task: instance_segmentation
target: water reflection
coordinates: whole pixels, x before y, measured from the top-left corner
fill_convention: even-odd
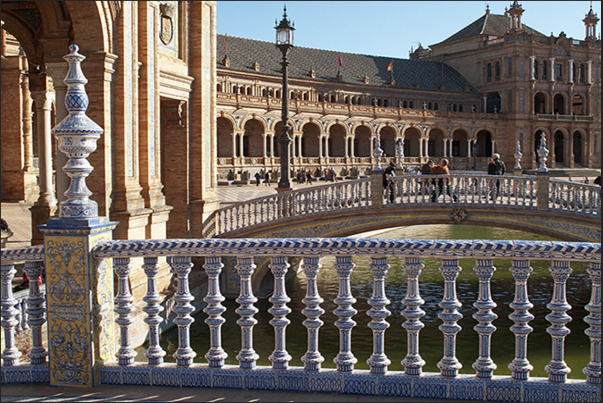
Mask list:
[[[551,311],[545,306],[551,301],[553,282],[549,270],[550,261],[532,261],[533,272],[528,281],[529,300],[534,306],[530,311],[536,318],[528,324],[535,329],[528,337],[528,359],[534,367],[531,376],[548,377],[544,368],[551,359],[551,337],[545,330],[551,324],[544,319]],[[590,280],[586,272],[587,264],[572,264],[573,271],[567,286],[567,299],[572,308],[568,313],[574,319],[566,326],[572,330],[566,339],[565,360],[572,370],[568,378],[585,379],[582,369],[588,364],[590,355],[590,340],[584,333],[588,325],[582,319],[589,314],[584,308],[590,301]],[[419,280],[420,294],[426,303],[421,307],[427,314],[421,319],[425,326],[420,333],[420,355],[426,361],[423,371],[440,373],[437,364],[443,356],[443,335],[438,327],[442,322],[437,316],[442,310],[438,305],[443,296],[444,281],[439,271],[440,259],[422,259],[425,266]],[[492,357],[498,367],[494,375],[511,375],[507,365],[514,359],[515,336],[509,329],[514,323],[507,317],[513,311],[509,306],[514,297],[514,279],[509,271],[511,260],[498,259],[493,261],[496,269],[492,279],[492,298],[498,306],[493,310],[499,317],[492,323],[499,329],[492,335]],[[475,259],[460,259],[462,270],[457,279],[457,297],[463,306],[459,310],[464,317],[457,323],[463,328],[457,336],[457,357],[464,366],[459,373],[474,374],[473,363],[478,359],[478,334],[472,329],[478,322],[471,316],[477,311],[473,306],[478,297],[478,279],[473,270]],[[373,238],[530,240],[555,240],[551,238],[516,230],[462,225],[421,225],[362,235]],[[386,296],[392,303],[386,307],[391,313],[387,320],[390,326],[385,335],[385,352],[392,363],[388,370],[404,371],[401,363],[407,352],[406,332],[402,326],[406,319],[401,314],[405,307],[402,302],[406,294],[406,277],[402,266],[404,258],[390,258],[388,262],[391,267],[386,277]],[[352,351],[358,360],[355,369],[370,369],[366,361],[372,353],[372,332],[367,326],[371,319],[366,313],[371,307],[367,301],[372,295],[373,280],[369,269],[370,257],[357,256],[353,258],[356,266],[351,277],[353,297],[358,301],[353,305],[358,312],[352,319],[358,323],[352,332]],[[325,324],[320,328],[319,349],[325,358],[322,368],[337,368],[333,361],[339,350],[339,331],[333,323],[339,318],[331,312],[338,306],[333,302],[338,293],[338,276],[333,267],[335,257],[326,257],[321,260],[322,267],[318,277],[318,291],[325,301],[320,305],[326,312],[321,318]],[[304,367],[300,359],[307,350],[307,331],[302,322],[307,318],[300,313],[305,306],[301,301],[305,296],[307,280],[302,271],[286,287],[291,301],[288,305],[293,311],[287,316],[291,322],[287,329],[287,350],[293,358],[289,365]],[[268,300],[260,300],[254,305],[261,311],[254,317],[259,321],[254,330],[254,347],[260,356],[258,365],[272,365],[268,358],[274,349],[274,329],[268,322],[274,317],[266,311],[272,306]],[[239,306],[233,301],[224,301],[228,310],[223,315],[227,321],[223,326],[223,346],[228,354],[227,364],[239,365],[235,357],[241,345],[240,327],[235,323],[239,316],[233,311]],[[205,363],[204,355],[209,348],[209,329],[204,322],[206,315],[199,311],[191,328],[192,347],[198,354],[194,362]],[[175,362],[172,355],[178,347],[177,329],[173,329],[162,333],[161,344],[167,353],[166,362]],[[144,361],[145,347],[140,347],[137,361]]]

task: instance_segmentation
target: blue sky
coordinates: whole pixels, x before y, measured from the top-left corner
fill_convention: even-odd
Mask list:
[[[217,33],[232,36],[275,42],[275,20],[281,20],[285,3],[288,15],[295,25],[295,45],[305,47],[353,53],[400,58],[407,58],[411,47],[416,49],[420,43],[425,47],[440,42],[484,15],[488,4],[491,13],[502,15],[513,2],[509,1],[289,1],[217,1]],[[590,8],[591,1],[521,1],[524,12],[521,22],[546,35],[558,35],[563,30],[568,37],[584,40],[586,30],[583,21]],[[601,1],[592,1],[592,8],[601,19]],[[597,26],[597,36],[601,31],[601,20]]]

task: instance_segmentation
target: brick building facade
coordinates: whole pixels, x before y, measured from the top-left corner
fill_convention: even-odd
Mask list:
[[[513,166],[518,146],[523,156],[520,164],[526,171],[537,168],[537,154],[542,132],[547,137],[548,167],[565,169],[586,168],[601,169],[600,99],[601,91],[601,43],[596,34],[597,16],[591,8],[583,20],[586,30],[584,40],[568,38],[563,34],[546,36],[520,22],[525,9],[515,1],[501,16],[486,10],[484,15],[442,42],[411,52],[409,60],[297,47],[289,51],[289,103],[293,142],[291,150],[292,171],[307,170],[318,176],[326,169],[334,169],[340,177],[355,177],[371,170],[375,165],[374,151],[378,144],[385,154],[385,161],[401,162],[406,168],[417,167],[432,157],[450,159],[452,169],[461,170],[473,169],[475,163],[482,171],[492,153],[498,152],[507,165]],[[278,178],[281,98],[280,54],[273,43],[250,39],[217,35],[217,133],[217,164],[220,183],[249,180],[258,171]]]

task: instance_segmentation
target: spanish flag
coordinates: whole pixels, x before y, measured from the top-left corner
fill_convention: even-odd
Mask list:
[[[339,67],[342,67],[342,61],[341,54],[339,54],[338,57],[338,63]]]
[[[390,63],[387,68],[387,71],[393,71],[393,58],[390,62]]]

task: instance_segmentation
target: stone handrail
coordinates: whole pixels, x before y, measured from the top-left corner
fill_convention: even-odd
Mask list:
[[[527,401],[529,393],[552,393],[553,401],[569,401],[575,393],[581,393],[581,401],[598,401],[600,390],[600,277],[601,245],[592,243],[541,241],[430,240],[334,238],[296,239],[213,239],[110,241],[97,245],[90,253],[94,260],[111,259],[118,280],[114,299],[115,331],[121,335],[113,358],[100,363],[101,383],[106,384],[138,384],[152,372],[153,384],[161,384],[160,378],[182,377],[176,384],[183,385],[193,378],[201,380],[189,386],[220,387],[238,387],[229,379],[240,377],[244,386],[276,389],[351,393],[344,383],[363,385],[355,393],[431,398],[498,400],[497,394],[488,393],[494,387],[509,393],[522,384],[519,401]],[[583,320],[590,326],[585,332],[591,339],[590,363],[584,368],[586,381],[566,379],[571,370],[564,361],[569,305],[566,298],[566,283],[574,262],[587,262],[591,283],[591,300],[585,308],[589,313]],[[553,348],[550,362],[546,367],[548,379],[530,377],[531,366],[527,349],[527,338],[532,329],[529,325],[533,318],[527,285],[533,259],[550,261],[554,287],[546,318]],[[422,320],[424,302],[418,291],[423,258],[440,258],[444,287],[438,317],[444,323],[439,327],[444,336],[443,357],[438,363],[439,374],[422,373],[425,362],[420,355],[419,331],[431,322]],[[497,306],[490,291],[492,273],[496,270],[493,259],[511,259],[511,272],[515,280],[514,312],[509,316],[515,324],[508,329],[515,334],[515,345],[496,347],[514,350],[515,358],[509,365],[511,376],[494,376],[496,365],[489,354],[497,317],[491,310]],[[459,370],[469,363],[461,363],[456,356],[456,337],[460,330],[456,278],[462,269],[458,259],[475,259],[474,270],[479,281],[479,295],[474,305],[477,324],[474,328],[479,337],[479,358],[472,364],[476,375],[460,375]],[[407,319],[402,329],[389,329],[408,338],[407,354],[403,361],[404,371],[388,371],[390,360],[384,352],[389,302],[384,287],[389,258],[401,258],[409,282],[402,315]],[[370,256],[373,279],[373,297],[367,301],[371,308],[365,313],[372,319],[367,326],[373,331],[373,353],[367,362],[371,370],[355,370],[356,358],[350,342],[356,314],[354,292],[350,286],[350,276],[354,270],[353,257]],[[289,322],[285,281],[289,257],[303,258],[302,268],[308,278],[303,314],[308,318],[304,323],[308,331],[307,351],[301,358],[304,368],[290,368],[285,328]],[[253,337],[257,299],[252,293],[251,278],[257,267],[253,259],[258,257],[270,257],[274,281],[270,324],[274,327],[276,335],[271,367],[258,367]],[[335,300],[340,352],[334,359],[337,369],[320,369],[324,360],[317,343],[323,312],[316,282],[321,256],[336,256],[335,266],[339,279],[339,294]],[[3,298],[2,303],[2,325],[8,340],[3,355],[3,382],[18,382],[44,367],[46,349],[40,344],[31,356],[32,364],[19,364],[19,354],[11,340],[16,326],[13,295],[8,286],[14,273],[14,251],[11,259],[2,261]],[[159,343],[157,327],[162,320],[159,315],[156,270],[158,257],[165,257],[177,276],[178,291],[174,298],[179,345],[173,356],[177,363],[164,363],[165,352]],[[221,336],[224,308],[220,284],[223,256],[235,257],[240,283],[237,311],[242,335],[237,366],[223,364],[227,356],[224,347],[234,339]],[[192,257],[205,257],[204,269],[208,279],[205,311],[210,332],[209,349],[204,356],[207,363],[194,363],[193,358],[199,354],[190,345],[192,303],[188,276],[193,268]],[[134,362],[135,350],[130,344],[132,297],[128,283],[134,258],[142,258],[149,291],[144,299],[149,335],[146,364]],[[28,319],[31,329],[42,327],[45,312],[40,289],[29,293],[28,303],[32,310]],[[289,382],[274,382],[283,377],[291,377]],[[321,382],[340,377],[344,382]]]
[[[278,222],[290,218],[339,211],[414,205],[423,206],[445,203],[461,207],[483,205],[494,205],[499,207],[512,209],[535,210],[539,208],[539,189],[537,176],[516,176],[510,175],[496,176],[479,173],[453,173],[444,178],[438,175],[403,174],[394,178],[394,198],[390,199],[390,189],[383,191],[380,173],[373,174],[373,178],[366,178],[301,189],[242,202],[216,211],[209,221],[207,236],[218,237],[256,225]],[[601,217],[601,195],[599,186],[551,179],[549,188],[545,189],[541,186],[541,192],[546,192],[547,210]],[[439,181],[447,179],[451,181],[451,194],[447,193],[445,187],[435,202],[432,202],[432,195],[439,192]]]

